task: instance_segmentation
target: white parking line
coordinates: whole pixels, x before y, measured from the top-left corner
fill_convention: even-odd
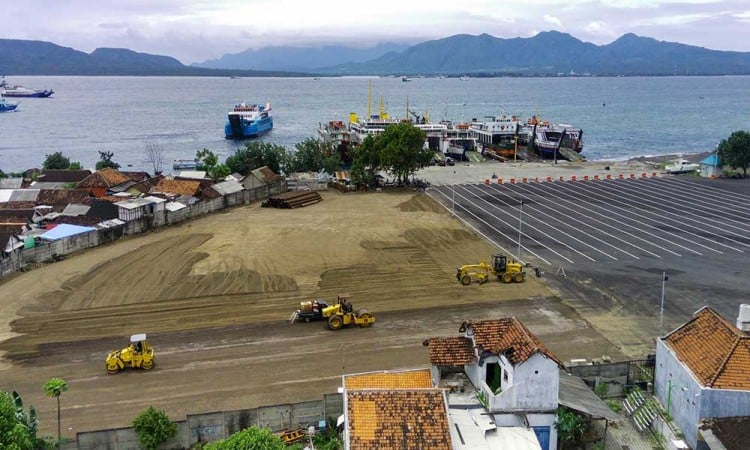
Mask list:
[[[682,257],[682,254],[676,252],[665,247],[663,247],[649,240],[647,240],[637,235],[620,228],[617,228],[608,223],[593,217],[590,214],[587,218],[603,226],[617,231],[618,233],[627,235],[639,241],[641,241],[660,250],[678,257]],[[590,213],[603,217],[614,222],[622,224],[633,228],[633,227],[616,220],[610,218],[605,215],[598,212],[589,210]],[[557,198],[556,202],[562,202],[578,207],[579,205],[569,200],[562,198]],[[524,185],[531,189],[537,189],[537,183]],[[641,248],[631,243],[628,244],[639,249]],[[644,250],[648,253],[654,255],[654,253]],[[655,255],[659,258],[662,256]],[[574,208],[570,208],[571,212]]]
[[[567,244],[561,241],[549,234],[541,230],[537,227],[528,223],[524,223],[525,226],[534,230],[549,238],[549,239],[590,260],[590,261],[595,262],[596,260],[581,252]],[[495,209],[500,211],[513,218],[515,218],[515,216],[507,211],[502,210],[495,205],[481,198],[473,192],[474,197]],[[526,238],[532,240],[552,251],[551,248],[534,239],[526,233]],[[492,214],[485,210],[492,217],[496,218],[517,231],[518,229],[503,221],[496,215]],[[502,202],[511,207],[516,206],[504,201]],[[617,259],[603,252],[602,253],[615,260]],[[583,242],[576,238],[571,236],[574,239],[583,244]],[[525,234],[521,233],[522,237]],[[465,187],[464,189],[468,191]],[[478,206],[475,202],[474,204]]]
[[[709,208],[724,211],[726,214],[735,215],[744,211],[743,219],[746,219],[750,213],[750,209],[747,205],[750,201],[750,197],[729,191],[703,185],[695,182],[679,181],[661,178],[661,182],[668,186],[665,190],[688,201],[706,205]],[[683,195],[687,192],[692,192],[697,194],[706,193],[704,197],[697,195],[690,197]],[[704,200],[704,198],[709,198],[714,200]],[[716,201],[718,198],[721,202]]]

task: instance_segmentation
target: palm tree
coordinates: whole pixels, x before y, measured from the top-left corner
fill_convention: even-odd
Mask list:
[[[67,391],[68,387],[67,382],[60,378],[52,378],[44,384],[43,389],[47,396],[51,397],[55,397],[57,400],[57,410],[58,432],[58,446],[60,445],[61,435],[61,427],[60,404],[60,397],[63,392]]]

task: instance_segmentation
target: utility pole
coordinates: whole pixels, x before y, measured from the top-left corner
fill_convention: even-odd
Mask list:
[[[455,179],[452,184],[451,182],[452,194],[452,215],[455,216]],[[456,173],[455,169],[453,172],[454,176]]]
[[[665,288],[665,284],[668,279],[665,269],[663,269],[662,277],[661,300],[660,312],[659,329],[659,336],[661,337],[663,334],[663,316],[664,308]]]
[[[524,202],[523,198],[521,198],[519,212],[519,226],[518,241],[517,260],[520,261],[521,246],[522,226],[522,222],[523,206]]]

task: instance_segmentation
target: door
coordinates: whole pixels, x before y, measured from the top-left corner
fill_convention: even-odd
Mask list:
[[[531,427],[536,435],[542,450],[550,450],[550,427],[546,426],[540,426],[538,427]]]

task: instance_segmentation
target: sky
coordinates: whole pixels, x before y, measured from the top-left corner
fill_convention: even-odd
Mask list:
[[[542,31],[556,30],[598,45],[607,44],[626,33],[720,50],[750,51],[750,0],[380,0],[374,1],[308,0],[6,0],[0,9],[3,17],[0,38],[41,40],[87,52],[99,47],[129,48],[135,51],[172,56],[187,64],[218,58],[224,54],[278,45],[311,46],[334,43],[365,47],[381,42],[417,43],[462,33],[475,35],[485,33],[502,38],[531,37]]]

